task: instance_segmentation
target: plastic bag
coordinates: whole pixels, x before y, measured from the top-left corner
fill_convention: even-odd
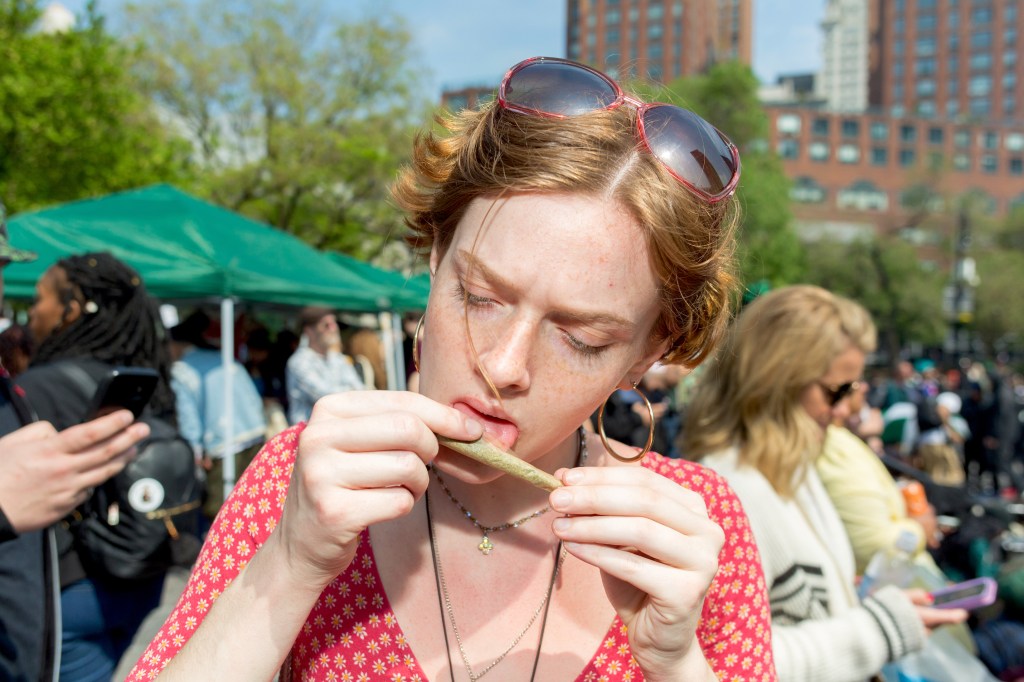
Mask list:
[[[885,682],[999,682],[978,659],[972,654],[947,629],[939,629],[928,638],[924,647],[921,651],[911,654],[885,666],[882,672]]]

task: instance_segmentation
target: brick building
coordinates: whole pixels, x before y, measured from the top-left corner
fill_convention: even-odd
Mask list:
[[[660,82],[669,82],[680,77],[698,74],[717,61],[738,60],[750,65],[752,49],[752,0],[567,0],[567,55],[571,59],[591,64],[615,78],[641,77]]]
[[[1024,204],[1024,124],[982,124],[935,119],[891,117],[881,114],[836,112],[817,108],[776,106],[767,108],[771,122],[771,143],[782,158],[784,169],[793,182],[794,210],[804,236],[828,235],[840,238],[855,237],[875,230],[890,231],[916,225],[923,215],[941,214],[948,201],[968,192],[978,198],[984,210],[996,217]],[[932,226],[949,226],[952,217],[948,216]]]
[[[875,231],[902,230],[910,239],[935,240],[953,231],[953,203],[965,194],[975,195],[986,213],[999,218],[1024,203],[1024,79],[1018,79],[1017,36],[1024,26],[1017,0],[827,0],[824,28],[825,66],[813,104],[769,105],[772,146],[782,158],[785,171],[793,181],[792,196],[799,229],[806,238],[825,234],[845,239]]]

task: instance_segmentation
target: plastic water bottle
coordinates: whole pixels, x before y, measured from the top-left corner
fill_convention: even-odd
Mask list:
[[[888,585],[895,585],[899,587],[908,587],[914,579],[916,574],[913,556],[917,548],[917,539],[914,533],[908,530],[904,530],[898,536],[892,548],[880,550],[873,556],[864,572],[857,594],[862,598],[868,596],[881,587]]]

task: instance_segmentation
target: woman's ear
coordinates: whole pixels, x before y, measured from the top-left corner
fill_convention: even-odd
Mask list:
[[[62,318],[62,326],[68,325],[74,322],[82,316],[82,308],[80,303],[76,299],[72,298],[65,306]]]
[[[431,248],[429,260],[429,270],[431,283],[432,285],[440,263],[443,258],[444,254],[439,247],[436,239]]]

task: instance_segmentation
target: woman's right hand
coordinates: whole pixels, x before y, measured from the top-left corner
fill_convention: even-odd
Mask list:
[[[317,402],[308,424],[299,437],[299,445],[282,516],[268,543],[275,540],[283,551],[291,577],[310,587],[324,587],[346,568],[354,556],[360,533],[370,525],[401,517],[410,512],[427,487],[429,480],[426,466],[436,456],[439,447],[435,433],[459,440],[473,441],[482,435],[482,425],[456,410],[415,393],[391,391],[352,391],[327,396]]]
[[[964,622],[968,617],[968,611],[961,609],[941,609],[931,606],[933,599],[927,591],[916,588],[903,590],[916,608],[918,614],[928,634],[941,625],[952,624]]]

